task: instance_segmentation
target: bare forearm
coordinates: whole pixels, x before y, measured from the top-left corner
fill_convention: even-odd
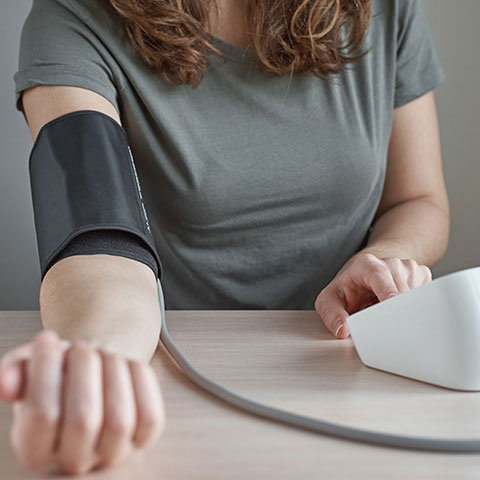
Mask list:
[[[449,213],[427,198],[421,198],[399,204],[384,212],[374,223],[366,247],[361,252],[368,251],[380,257],[391,257],[395,256],[404,259],[409,258],[413,259],[419,264],[426,265],[430,268],[444,256],[447,249],[450,229],[450,222]]]
[[[93,345],[129,358],[149,362],[157,348],[161,325],[161,314],[158,300],[155,275],[147,265],[132,259],[110,255],[81,255],[67,257],[54,264],[44,277],[40,290],[40,312],[43,326],[56,331],[60,337],[70,341],[82,339]]]

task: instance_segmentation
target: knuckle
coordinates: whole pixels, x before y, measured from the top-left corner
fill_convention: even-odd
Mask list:
[[[86,340],[76,340],[71,343],[71,348],[75,349],[78,353],[82,352],[88,355],[89,354],[94,354],[92,355],[98,354],[98,352],[95,347],[91,343]]]
[[[413,259],[409,259],[411,258],[404,260],[405,264],[405,265],[410,272],[413,272],[417,267],[417,262]]]
[[[52,330],[43,330],[43,331],[37,334],[34,339],[34,343],[39,344],[51,345],[52,344],[57,342],[58,340],[58,335]]]
[[[158,428],[163,429],[165,421],[165,416],[161,414],[161,412],[151,409],[148,410],[141,413],[140,422],[142,425],[142,427],[150,430],[154,430]]]
[[[133,443],[136,448],[144,447],[156,441],[163,433],[166,427],[166,420],[165,415],[161,412],[149,411],[144,413],[140,416],[137,430],[133,438]]]
[[[99,364],[101,361],[101,356],[99,352],[94,349],[87,343],[83,341],[75,341],[70,348],[68,353],[70,359],[73,357],[75,361],[84,362],[86,366],[90,366],[95,363]]]
[[[400,258],[396,257],[392,257],[388,259],[387,263],[386,268],[390,270],[391,272],[402,273],[404,272],[405,263]],[[408,265],[407,268],[409,268]]]
[[[432,280],[432,274],[431,270],[428,266],[424,265],[423,264],[420,268],[423,270],[428,280]]]
[[[61,345],[57,344],[55,345],[48,346],[48,349],[43,347],[35,352],[35,354],[36,360],[41,361],[47,362],[54,361],[56,360],[61,352]]]
[[[398,257],[390,257],[389,256],[388,261],[397,265],[400,265],[404,262]]]
[[[322,316],[321,309],[322,311],[322,303],[321,299],[317,298],[314,303],[314,308],[317,313],[321,316]]]
[[[107,455],[109,456],[104,456],[99,462],[98,466],[101,468],[107,468],[115,466],[119,461],[120,460],[119,455]]]
[[[341,282],[337,279],[335,279],[332,281],[319,292],[316,298],[314,303],[320,307],[323,304],[328,302],[332,297],[337,296],[341,296]]]
[[[374,259],[376,260],[368,263],[367,264],[365,268],[366,268],[370,274],[374,275],[383,274],[387,269],[386,265],[383,263],[378,261],[378,259]]]
[[[329,292],[328,287],[325,287],[317,296],[314,304],[320,306],[325,300],[328,296]]]
[[[362,257],[365,261],[370,262],[374,262],[378,261],[378,257],[377,257],[373,254],[369,252],[366,252]]]
[[[76,432],[74,433],[85,436],[91,435],[96,429],[96,424],[90,415],[86,412],[81,411],[71,416],[71,418],[67,418],[66,422],[67,426]]]
[[[55,425],[58,421],[59,415],[58,409],[49,405],[33,405],[35,406],[26,407],[24,413],[27,419],[29,424],[37,429],[41,429]]]
[[[326,294],[327,292],[328,286],[324,288],[318,293],[318,294],[316,298],[316,300],[323,299],[323,298]]]
[[[77,340],[71,344],[70,351],[70,353],[75,355],[80,356],[88,357],[92,351],[88,344],[86,342]]]
[[[125,435],[133,431],[134,427],[134,422],[130,420],[124,416],[120,414],[115,414],[105,420],[105,428],[113,434],[118,435]]]

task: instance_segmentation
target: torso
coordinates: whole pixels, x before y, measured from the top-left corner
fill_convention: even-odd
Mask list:
[[[215,37],[240,48],[222,48],[231,62],[210,54],[205,74],[197,88],[169,83],[129,48],[116,16],[105,2],[58,0],[35,1],[24,35],[26,49],[22,49],[22,70],[16,74],[16,89],[22,89],[30,81],[51,83],[53,71],[57,82],[82,86],[103,95],[119,112],[136,167],[151,230],[165,274],[162,283],[166,310],[214,310],[221,309],[312,310],[317,293],[332,279],[346,261],[362,246],[381,197],[395,103],[441,81],[440,65],[429,38],[420,1],[382,0],[372,2],[372,23],[366,43],[371,49],[370,53],[327,83],[313,75],[267,75],[255,67],[253,52],[242,52],[245,39],[239,24],[247,34],[253,26],[237,20],[244,10],[234,4],[240,0],[216,0],[225,5],[213,31]],[[63,19],[50,29],[51,18]],[[404,32],[401,51],[397,40]]]

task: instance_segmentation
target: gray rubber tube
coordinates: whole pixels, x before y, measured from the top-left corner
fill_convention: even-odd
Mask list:
[[[239,408],[259,416],[311,431],[363,442],[410,449],[449,452],[480,452],[480,439],[442,439],[423,437],[415,437],[389,434],[350,427],[297,414],[255,402],[239,395],[206,378],[195,369],[177,347],[169,335],[166,323],[163,292],[158,278],[157,286],[162,318],[160,340],[188,378],[203,389],[226,402]]]

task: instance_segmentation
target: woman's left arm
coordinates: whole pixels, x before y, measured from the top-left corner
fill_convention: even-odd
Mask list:
[[[381,201],[376,213],[367,245],[362,251],[369,251],[376,255],[415,259],[419,263],[431,267],[443,257],[447,250],[450,227],[450,211],[442,167],[440,139],[434,93],[431,91],[421,97],[394,110],[393,123],[388,154],[385,183]]]
[[[384,189],[366,246],[349,259],[335,277],[319,294],[315,302],[315,308],[330,331],[340,338],[346,338],[349,334],[345,320],[349,315],[370,305],[386,299],[393,293],[398,294],[432,280],[430,268],[443,257],[447,249],[450,229],[450,211],[442,167],[440,139],[434,92],[430,92],[394,110]]]

